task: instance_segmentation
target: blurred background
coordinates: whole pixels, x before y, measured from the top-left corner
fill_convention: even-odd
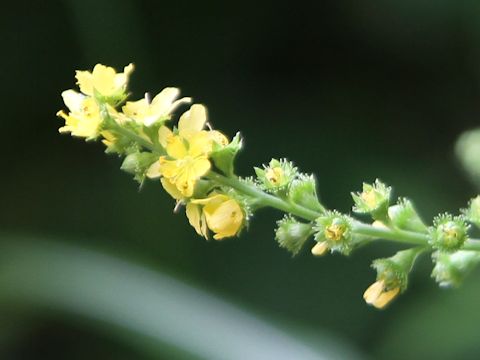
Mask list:
[[[367,359],[478,359],[480,321],[478,272],[471,274],[462,288],[452,291],[439,289],[429,277],[431,262],[426,256],[417,265],[408,291],[382,313],[365,305],[361,295],[376,275],[369,267],[371,259],[392,255],[397,247],[384,242],[362,249],[349,258],[334,256],[314,259],[307,251],[295,258],[275,244],[273,230],[280,213],[261,210],[240,238],[208,243],[196,235],[182,214],[173,215],[173,203],[156,181],[147,183],[141,190],[129,175],[118,170],[122,160],[103,154],[104,146],[57,134],[62,121],[54,115],[63,106],[60,91],[74,87],[74,70],[92,69],[99,62],[121,69],[131,61],[137,65],[130,86],[137,99],[147,90],[154,94],[167,86],[181,87],[182,94],[208,106],[211,124],[232,136],[239,130],[245,138],[245,148],[237,162],[238,174],[252,175],[252,166],[268,162],[271,157],[289,157],[301,170],[317,174],[321,199],[328,206],[347,212],[351,207],[350,191],[361,189],[361,183],[379,178],[394,187],[395,195],[411,197],[426,220],[443,211],[456,211],[479,191],[454,156],[454,143],[461,133],[480,124],[480,3],[476,1],[441,0],[433,2],[423,0],[276,2],[55,0],[49,1],[9,1],[2,7],[0,26],[2,37],[1,73],[2,91],[1,149],[4,175],[0,179],[0,358],[5,359]]]

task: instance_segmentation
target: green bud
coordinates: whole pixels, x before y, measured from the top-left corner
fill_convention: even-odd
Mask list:
[[[324,208],[319,201],[316,190],[316,182],[314,176],[305,174],[300,174],[297,179],[294,179],[291,183],[288,190],[288,199],[292,202],[312,210],[322,212],[326,210]]]
[[[457,287],[462,283],[466,276],[470,273],[480,260],[480,253],[473,251],[460,250],[453,253],[448,253],[437,251],[432,256],[435,266],[432,272],[432,275],[440,287]]]
[[[389,207],[388,210],[388,215],[393,225],[400,229],[424,233],[428,232],[428,228],[423,222],[414,208],[410,200],[403,198],[399,199],[397,204]]]
[[[463,216],[458,216],[454,217],[449,214],[443,214],[438,216],[434,220],[434,226],[429,229],[431,237],[430,244],[435,249],[448,252],[452,252],[460,249],[468,238],[468,231],[469,227]]]
[[[374,184],[363,183],[363,188],[362,192],[353,193],[351,194],[355,204],[352,211],[360,213],[370,214],[374,220],[385,221],[387,218],[387,214],[391,192],[391,187],[388,187],[379,180],[377,178]]]
[[[239,133],[237,133],[230,143],[224,146],[214,143],[214,147],[210,157],[213,161],[215,167],[222,171],[224,174],[229,176],[234,174],[234,161],[238,152],[242,149],[242,141],[241,137]]]
[[[474,224],[475,226],[480,227],[480,195],[470,200],[468,208],[463,210],[463,213],[466,218],[467,221]]]
[[[372,266],[377,271],[377,281],[383,281],[387,290],[397,288],[402,292],[408,287],[408,276],[413,266],[416,259],[424,250],[422,247],[417,247],[397,252],[393,257],[378,259],[373,261]]]
[[[351,222],[349,217],[336,211],[327,211],[325,214],[316,219],[316,224],[314,228],[315,232],[315,240],[318,242],[326,242],[326,243],[331,251],[337,251],[345,255],[348,255],[354,247],[354,242],[352,241]]]
[[[148,169],[154,162],[158,160],[158,155],[148,152],[135,152],[126,156],[121,166],[121,169],[131,174],[135,175],[134,179],[141,183],[145,179],[146,173]]]
[[[282,191],[286,190],[290,183],[296,178],[297,174],[297,168],[290,162],[285,159],[272,159],[268,165],[269,166],[264,165],[264,169],[254,167],[258,179],[260,187],[264,190],[274,192]]]
[[[276,236],[275,237],[280,246],[281,247],[286,249],[290,252],[295,256],[301,249],[307,240],[313,233],[311,224],[300,223],[295,219],[289,216],[286,216],[281,220],[277,222]]]

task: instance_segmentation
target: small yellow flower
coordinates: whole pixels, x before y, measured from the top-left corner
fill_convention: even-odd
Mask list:
[[[279,166],[275,167],[268,167],[265,172],[265,178],[274,186],[278,186],[278,185],[283,183],[284,179],[284,173],[283,169]]]
[[[211,164],[208,156],[213,151],[213,142],[222,143],[229,143],[225,136],[217,131],[209,131],[203,130],[206,123],[206,109],[203,105],[195,104],[182,115],[179,121],[178,128],[178,134],[174,134],[170,129],[165,126],[160,127],[159,132],[159,142],[166,150],[168,156],[163,156],[148,169],[147,176],[153,178],[162,176],[166,178],[177,187],[183,197],[191,197],[197,180],[211,169]]]
[[[101,64],[97,64],[91,73],[88,71],[76,71],[76,79],[82,93],[86,95],[93,96],[95,91],[105,97],[122,97],[126,90],[130,73],[132,72],[134,68],[133,63],[126,66],[123,73],[116,73],[115,69]]]
[[[325,228],[325,237],[330,240],[336,241],[340,241],[342,238],[346,230],[345,226],[334,223]]]
[[[182,104],[191,102],[191,98],[186,97],[176,100],[179,95],[179,89],[171,87],[164,89],[150,101],[147,96],[143,99],[133,102],[127,102],[122,109],[124,114],[138,123],[147,126],[149,126],[160,120],[169,120],[173,111]]]
[[[98,135],[99,127],[102,121],[99,108],[94,99],[78,93],[73,90],[67,90],[62,93],[62,95],[64,102],[70,112],[67,115],[63,110],[56,113],[65,120],[65,125],[59,129],[59,132],[69,132],[74,136],[89,138],[95,137]]]
[[[219,240],[237,235],[243,224],[245,216],[243,211],[239,204],[235,199],[223,194],[213,194],[205,199],[192,200],[191,203],[195,205],[203,205],[202,213],[205,217],[205,221],[209,229],[215,233],[214,239]],[[194,228],[201,228],[201,218],[195,222]],[[189,217],[189,219],[193,219],[193,217]]]
[[[372,284],[365,292],[363,297],[367,303],[379,309],[383,308],[395,298],[400,292],[400,288],[396,287],[392,289],[386,289],[385,282],[384,280],[379,280]]]

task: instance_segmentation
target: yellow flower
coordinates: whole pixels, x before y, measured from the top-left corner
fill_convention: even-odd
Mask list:
[[[114,98],[123,96],[127,86],[129,76],[134,68],[133,63],[126,66],[123,73],[116,73],[115,69],[101,64],[97,64],[91,73],[88,71],[76,71],[76,79],[82,93],[90,96],[94,96],[94,91],[96,91],[104,97],[110,97]]]
[[[385,282],[384,280],[379,280],[370,286],[365,292],[363,297],[367,303],[379,309],[383,308],[395,298],[400,292],[400,288],[396,287],[392,289],[386,289]]]
[[[191,197],[193,193],[196,181],[210,170],[211,164],[208,158],[208,154],[211,150],[212,146],[211,140],[207,132],[199,132],[190,138],[190,140],[187,145],[179,135],[173,135],[168,138],[166,146],[166,150],[170,160],[165,156],[160,157],[158,164],[158,170],[160,175],[168,179],[174,184],[184,197]]]
[[[168,156],[161,156],[158,161],[151,166],[147,172],[147,177],[154,178],[162,176],[168,179],[180,192],[184,198],[192,197],[196,182],[199,178],[207,173],[211,169],[211,164],[208,156],[212,152],[214,143],[224,146],[228,144],[228,140],[222,133],[212,130],[203,130],[206,124],[207,116],[206,109],[203,105],[195,104],[181,116],[178,125],[178,131],[175,135],[167,126],[161,126],[159,130],[159,142],[165,149]]]
[[[186,97],[176,100],[175,100],[179,95],[179,89],[171,87],[164,89],[150,101],[147,96],[143,99],[133,102],[127,102],[122,109],[124,114],[140,124],[147,126],[149,126],[160,120],[166,120],[170,119],[172,113],[176,108],[182,104],[191,102],[191,98]]]
[[[98,135],[99,127],[102,121],[99,108],[94,99],[78,93],[73,90],[67,90],[62,93],[62,95],[64,102],[70,112],[67,115],[63,110],[56,113],[65,120],[65,125],[59,129],[59,132],[69,132],[74,136],[89,138],[95,137]]]
[[[273,168],[269,167],[268,167],[265,172],[265,177],[273,186],[277,186],[282,183],[283,183],[284,179],[284,173],[283,169],[279,166]]]
[[[203,205],[202,214],[204,217],[198,215],[198,211],[199,210],[190,205],[190,215],[188,210],[187,215],[191,224],[192,224],[199,234],[203,235],[206,237],[204,229],[204,224],[205,222],[209,229],[215,233],[214,239],[219,240],[237,235],[243,225],[244,219],[244,213],[238,202],[227,195],[221,194],[213,194],[205,199],[199,199],[190,201],[192,205]]]

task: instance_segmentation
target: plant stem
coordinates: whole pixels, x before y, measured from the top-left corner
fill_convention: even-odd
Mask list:
[[[322,215],[323,212],[316,211],[288,201],[274,195],[267,193],[248,183],[239,179],[238,177],[229,177],[210,171],[205,177],[216,182],[219,184],[228,186],[240,192],[257,200],[257,203],[262,207],[268,206],[299,217],[309,221],[313,221]],[[424,246],[428,245],[430,237],[428,234],[420,233],[404,230],[378,227],[355,220],[351,231],[357,234],[371,237],[375,239],[383,239],[405,244],[418,245]],[[143,147],[159,155],[165,155],[165,150],[146,139],[127,129],[116,123],[110,116],[108,112],[104,112],[104,116],[111,127],[111,130],[136,142]],[[463,250],[480,251],[480,240],[476,239],[469,239],[462,248]]]
[[[148,140],[125,128],[117,124],[115,124],[115,125],[112,129],[113,131],[130,139],[136,142],[143,147],[157,154],[161,155],[165,155],[165,150],[155,145]]]
[[[403,230],[379,227],[366,224],[356,221],[353,226],[352,231],[357,234],[369,236],[376,238],[380,238],[408,244],[421,245],[428,245],[429,236],[427,234],[419,233]]]
[[[240,192],[256,199],[261,206],[269,206],[297,216],[307,220],[312,221],[322,215],[321,213],[317,212],[287,201],[273,195],[267,193],[235,177],[226,177],[214,172],[209,172],[206,177],[217,182],[217,183],[231,187]]]

